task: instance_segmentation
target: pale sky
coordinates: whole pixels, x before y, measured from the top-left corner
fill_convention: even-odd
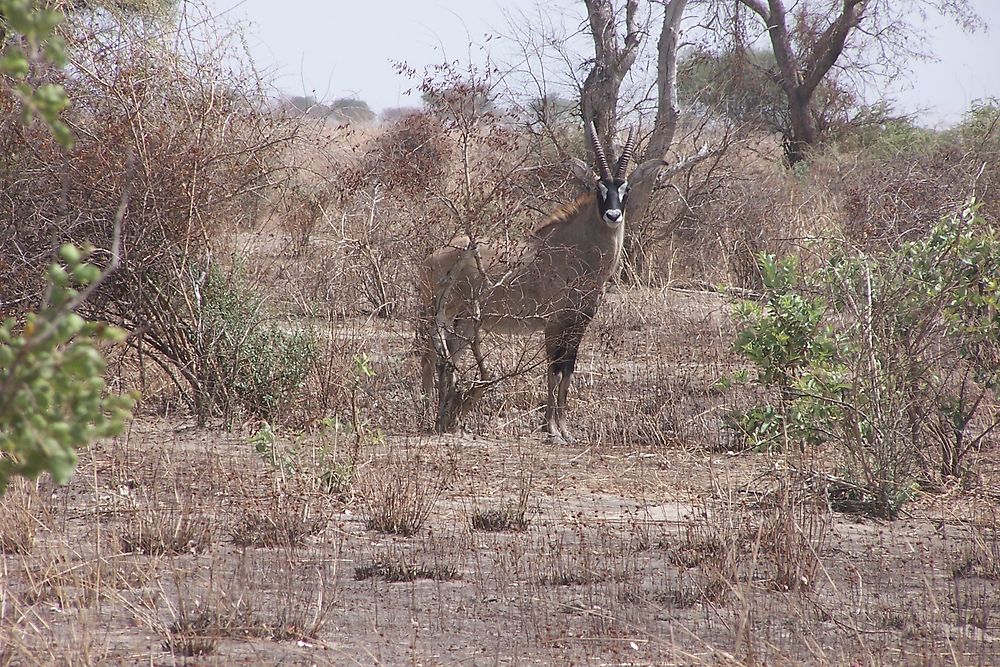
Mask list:
[[[327,102],[339,97],[358,97],[367,101],[376,112],[387,107],[418,105],[419,99],[402,94],[415,83],[397,75],[390,62],[403,61],[420,70],[427,65],[449,60],[484,62],[483,49],[502,59],[512,52],[512,44],[489,36],[509,31],[504,11],[534,16],[542,10],[571,28],[583,19],[583,0],[336,0],[321,2],[306,0],[206,0],[209,10],[229,21],[248,22],[248,44],[257,66],[273,75],[275,87],[291,95],[310,95]],[[928,110],[917,119],[928,126],[957,121],[973,100],[989,96],[1000,97],[1000,0],[971,0],[989,28],[969,36],[952,23],[936,21],[927,26],[931,47],[939,62],[915,63],[911,80],[896,82],[890,92],[900,111]]]

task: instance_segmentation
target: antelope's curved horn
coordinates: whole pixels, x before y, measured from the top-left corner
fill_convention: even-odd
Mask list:
[[[589,135],[600,172],[601,179],[610,181],[612,178],[607,158],[597,133],[593,120],[588,123]]]
[[[628,138],[617,164],[615,176],[616,179],[624,179],[630,161],[636,144],[637,136],[636,130],[633,126],[630,130]]]

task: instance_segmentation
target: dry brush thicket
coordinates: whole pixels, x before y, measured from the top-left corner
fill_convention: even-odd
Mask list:
[[[91,243],[104,253],[115,214],[125,204],[123,265],[88,311],[132,331],[128,347],[109,351],[118,384],[145,392],[139,416],[124,437],[87,448],[71,485],[15,484],[0,501],[0,665],[125,663],[160,655],[163,663],[307,660],[319,664],[584,662],[655,664],[995,664],[1000,658],[997,447],[989,437],[968,453],[969,475],[929,479],[894,523],[846,516],[844,459],[834,445],[749,452],[724,418],[769,398],[774,388],[727,382],[749,364],[734,353],[731,286],[751,295],[765,285],[756,255],[797,253],[810,271],[845,246],[878,255],[922,233],[975,192],[987,222],[996,225],[998,165],[982,152],[996,129],[941,137],[921,148],[884,154],[832,148],[791,172],[781,165],[781,146],[769,136],[724,136],[727,149],[670,180],[642,220],[628,221],[645,253],[639,284],[613,284],[583,343],[571,405],[582,446],[553,447],[534,435],[544,397],[542,362],[532,342],[487,338],[487,360],[496,380],[465,420],[465,436],[433,436],[418,384],[419,266],[426,253],[458,233],[515,244],[550,212],[581,192],[565,165],[569,153],[585,159],[583,132],[572,123],[559,129],[559,144],[524,131],[492,96],[489,76],[442,66],[420,84],[430,108],[375,128],[284,118],[265,103],[255,77],[230,73],[192,45],[147,34],[127,23],[78,25],[70,35],[74,64],[62,76],[74,103],[75,148],[63,155],[40,127],[2,126],[0,300],[13,316],[38,299],[43,268],[63,241]],[[693,118],[675,150],[683,155],[712,134]]]
[[[122,265],[88,307],[88,314],[135,332],[129,343],[143,384],[151,373],[174,384],[200,416],[215,415],[234,401],[232,385],[222,380],[239,360],[220,352],[231,346],[220,339],[238,332],[222,330],[213,317],[210,292],[220,280],[231,280],[233,269],[224,233],[255,218],[271,187],[284,178],[276,156],[295,137],[296,127],[269,112],[255,75],[226,68],[220,55],[233,47],[219,36],[218,53],[204,53],[161,27],[98,12],[84,14],[67,29],[71,67],[48,75],[64,86],[73,101],[72,126],[77,141],[71,150],[62,150],[41,125],[4,124],[2,141],[5,147],[3,250],[5,279],[0,296],[4,306],[37,303],[43,286],[41,278],[57,247],[66,242],[97,247],[96,263],[106,263],[115,216],[122,210]],[[9,118],[16,103],[7,87],[3,104]]]

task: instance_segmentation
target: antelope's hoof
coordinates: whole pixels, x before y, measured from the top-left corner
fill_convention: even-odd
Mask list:
[[[567,445],[575,443],[577,439],[568,431],[563,429],[555,430],[557,429],[547,430],[547,437],[550,442],[557,445]]]

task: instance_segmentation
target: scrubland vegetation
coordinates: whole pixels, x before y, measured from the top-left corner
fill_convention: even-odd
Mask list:
[[[591,160],[576,103],[549,96],[519,99],[496,70],[452,65],[400,70],[411,77],[424,106],[374,122],[363,102],[339,99],[334,117],[299,99],[276,104],[250,67],[239,70],[239,33],[208,32],[198,17],[82,3],[56,29],[65,41],[66,66],[41,56],[46,42],[24,41],[32,76],[3,69],[0,185],[0,451],[0,664],[674,664],[987,665],[1000,663],[1000,302],[1000,105],[978,101],[953,128],[933,130],[855,101],[795,160],[771,121],[747,113],[781,104],[747,103],[758,81],[719,84],[717,63],[700,51],[682,55],[678,77],[684,105],[668,153],[678,163],[706,144],[710,150],[651,192],[642,215],[629,219],[624,265],[585,337],[570,405],[579,443],[555,447],[538,434],[545,362],[536,338],[486,337],[486,375],[470,359],[457,370],[470,402],[461,434],[437,434],[419,385],[420,261],[457,233],[518,242],[554,210],[584,192],[566,163]],[[26,82],[61,84],[73,105],[22,123]],[[623,126],[654,121],[622,107]]]

